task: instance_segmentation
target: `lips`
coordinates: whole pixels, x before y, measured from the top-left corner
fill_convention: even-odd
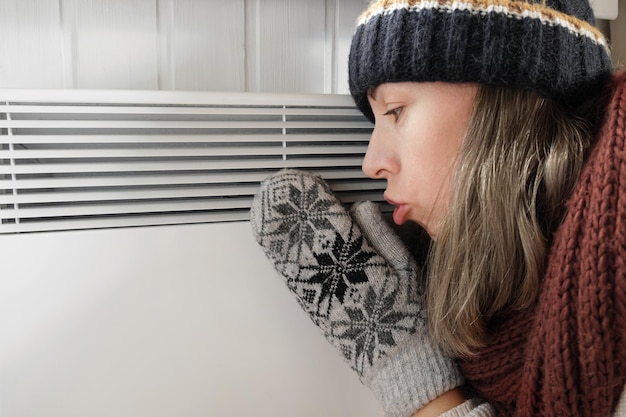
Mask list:
[[[385,199],[390,205],[394,206],[393,217],[394,224],[401,225],[407,221],[409,212],[409,206],[405,204],[396,202],[392,200],[385,197]]]

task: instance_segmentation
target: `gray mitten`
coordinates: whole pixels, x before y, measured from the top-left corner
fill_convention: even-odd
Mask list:
[[[383,219],[375,203],[356,203],[349,214],[323,179],[309,173],[292,170],[285,170],[266,178],[253,202],[251,210],[251,223],[255,237],[300,304],[331,344],[335,346],[364,383],[377,398],[388,417],[407,417],[443,393],[462,384],[463,378],[455,363],[441,352],[431,341],[427,333],[422,302],[423,292],[421,275],[404,245]]]

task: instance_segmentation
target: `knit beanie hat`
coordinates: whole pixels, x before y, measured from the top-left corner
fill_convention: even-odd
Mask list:
[[[500,0],[377,0],[359,18],[349,54],[349,87],[356,104],[370,120],[374,120],[367,98],[368,91],[380,84],[388,82],[417,81],[472,82],[523,89],[530,89],[570,106],[575,106],[603,87],[610,77],[612,70],[609,47],[603,34],[596,28],[593,12],[587,0],[546,0],[535,2]]]

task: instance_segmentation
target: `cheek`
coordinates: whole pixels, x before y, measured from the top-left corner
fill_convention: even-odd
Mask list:
[[[425,140],[416,140],[412,146],[404,151],[405,160],[408,167],[416,173],[419,177],[428,182],[434,188],[440,187],[451,175],[461,144],[461,139],[450,139],[451,135],[450,132],[444,132],[447,134],[430,136]]]
[[[416,140],[409,149],[404,150],[404,167],[406,168],[405,189],[410,190],[412,201],[432,220],[438,220],[448,208],[452,177],[455,163],[461,144],[463,132],[452,132],[448,129],[443,129],[435,134],[421,136],[427,140]]]

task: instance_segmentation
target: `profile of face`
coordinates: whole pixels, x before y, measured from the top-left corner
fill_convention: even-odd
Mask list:
[[[395,207],[393,219],[396,224],[402,224],[408,220],[418,223],[435,239],[441,221],[449,206],[452,170],[468,126],[477,89],[475,84],[457,84],[437,82],[402,82],[382,84],[369,92],[368,99],[375,117],[375,125],[362,166],[364,173],[370,178],[387,180],[387,185],[384,198]]]

